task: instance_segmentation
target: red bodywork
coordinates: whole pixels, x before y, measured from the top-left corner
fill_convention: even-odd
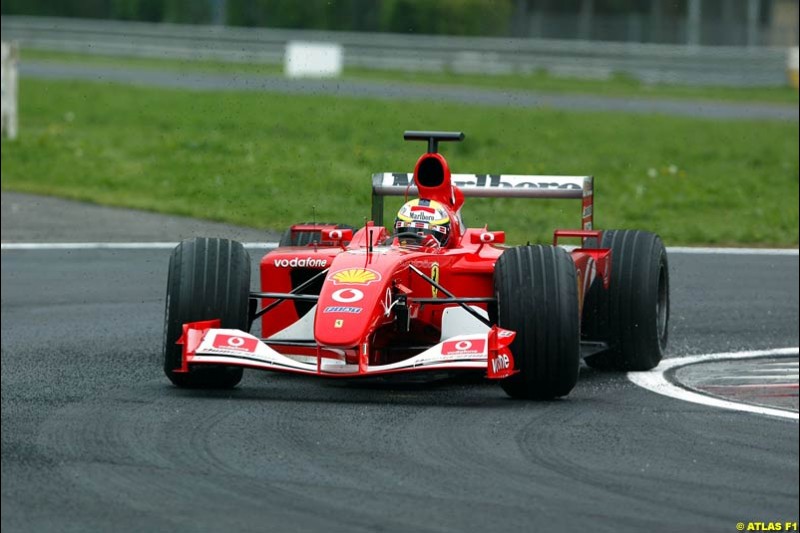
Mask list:
[[[490,378],[502,379],[513,373],[513,356],[508,349],[515,332],[484,325],[455,303],[437,304],[430,299],[454,297],[485,300],[465,304],[491,321],[495,263],[504,250],[502,232],[462,228],[460,211],[465,195],[453,181],[446,160],[438,153],[426,153],[418,160],[413,177],[419,196],[440,202],[449,210],[452,234],[447,245],[405,245],[392,238],[390,230],[371,222],[353,234],[347,245],[342,231],[327,225],[297,225],[292,232],[317,232],[322,238],[311,246],[281,247],[268,252],[260,261],[261,308],[272,306],[261,318],[261,339],[233,330],[221,330],[212,322],[186,324],[181,342],[184,348],[184,372],[192,364],[226,364],[273,370],[340,377],[440,369],[483,369]],[[608,249],[576,249],[571,252],[576,268],[580,301],[597,275],[607,288],[610,258]],[[592,231],[591,180],[583,192],[582,230],[557,230],[554,239],[600,237],[599,231]],[[263,293],[286,295],[324,270],[328,272],[303,289],[302,294],[318,295],[315,308],[313,301],[263,297]],[[443,290],[436,288],[423,275],[435,281]]]

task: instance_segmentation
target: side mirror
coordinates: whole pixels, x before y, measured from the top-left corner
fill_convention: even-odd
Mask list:
[[[344,229],[321,229],[321,241],[333,242],[338,245],[352,240],[353,234],[353,230],[348,228]]]
[[[474,244],[490,244],[488,243],[500,244],[505,242],[505,231],[483,231],[480,233],[471,233],[471,243]]]

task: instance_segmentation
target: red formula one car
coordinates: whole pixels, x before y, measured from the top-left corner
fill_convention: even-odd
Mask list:
[[[482,371],[513,397],[545,399],[567,395],[577,383],[581,356],[590,366],[622,370],[648,370],[659,363],[666,345],[669,313],[669,282],[666,250],[658,236],[638,230],[598,231],[593,229],[593,177],[452,175],[437,143],[463,140],[463,133],[406,132],[405,139],[427,141],[429,150],[419,158],[413,174],[374,174],[372,220],[359,230],[336,224],[298,224],[288,230],[278,247],[265,254],[260,263],[261,291],[250,291],[250,258],[241,243],[222,239],[195,238],[181,242],[171,255],[167,288],[163,368],[170,381],[181,387],[233,387],[241,380],[243,368],[349,378],[427,371]],[[504,246],[504,232],[463,226],[461,208],[466,196],[582,199],[581,230],[555,230],[553,245]],[[383,227],[383,197],[410,194],[421,197],[404,205],[392,227]],[[580,238],[583,246],[569,251],[557,243],[564,238]],[[260,336],[248,333],[259,318]]]

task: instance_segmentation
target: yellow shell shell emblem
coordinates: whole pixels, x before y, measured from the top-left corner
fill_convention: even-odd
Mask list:
[[[348,269],[340,270],[330,275],[335,285],[349,284],[366,285],[381,280],[381,275],[377,272],[371,269],[355,268]]]

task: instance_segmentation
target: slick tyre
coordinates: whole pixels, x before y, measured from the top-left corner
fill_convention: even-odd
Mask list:
[[[182,346],[176,344],[182,333],[183,323],[219,318],[222,327],[249,331],[248,305],[250,278],[250,256],[240,243],[224,239],[206,238],[193,238],[181,242],[173,251],[170,259],[166,299],[163,353],[164,373],[177,387],[196,388],[231,388],[237,385],[242,377],[243,371],[241,367],[225,366],[196,366],[187,373],[174,372],[181,367]]]
[[[320,242],[321,238],[321,232],[317,231],[313,232],[303,232],[292,234],[291,228],[289,228],[283,234],[279,242],[279,247],[290,246],[307,246],[315,242]],[[338,229],[349,229],[354,230],[353,226],[345,224],[318,222],[302,222],[301,225],[333,225]]]
[[[510,397],[524,399],[550,399],[567,395],[577,383],[580,360],[580,329],[576,269],[570,256],[564,249],[548,246],[523,246],[506,250],[497,261],[494,276],[494,286],[497,303],[497,322],[499,326],[516,332],[515,340],[510,346],[518,373],[501,381],[501,386]]]
[[[641,371],[653,369],[661,360],[667,345],[670,307],[668,262],[666,250],[659,236],[649,232],[634,230],[606,230],[598,247],[612,249],[610,285],[607,290],[602,287],[602,280],[596,280],[586,295],[583,318],[583,335],[586,340],[604,342],[609,346],[607,350],[586,358],[586,363],[592,367],[605,370],[628,371]],[[597,247],[597,242],[593,238],[586,247]]]

